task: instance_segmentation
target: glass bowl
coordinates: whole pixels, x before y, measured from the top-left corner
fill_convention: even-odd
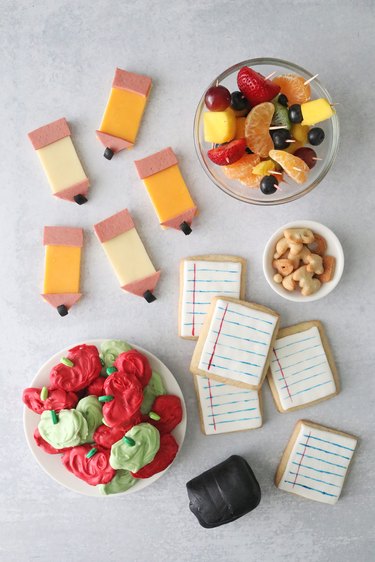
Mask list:
[[[213,145],[204,141],[203,126],[203,114],[207,110],[204,103],[205,93],[209,87],[220,84],[225,86],[231,91],[238,90],[237,81],[237,73],[244,66],[248,66],[266,76],[276,71],[276,74],[286,74],[291,73],[300,75],[307,79],[311,78],[314,74],[290,62],[272,58],[257,58],[243,61],[227,69],[211,82],[204,91],[197,108],[194,121],[194,141],[197,154],[203,169],[208,176],[222,191],[243,202],[258,205],[273,205],[287,203],[305,195],[314,189],[322,180],[331,168],[337,154],[339,141],[339,122],[336,112],[330,119],[318,124],[325,131],[325,139],[321,145],[314,147],[318,158],[321,158],[311,170],[307,181],[299,186],[284,173],[284,181],[281,185],[282,189],[271,195],[264,195],[260,189],[250,188],[242,184],[237,180],[232,180],[225,175],[220,166],[213,163],[207,156],[207,152]],[[326,98],[332,103],[332,99],[329,93],[321,84],[317,78],[310,83],[311,89],[311,99]]]

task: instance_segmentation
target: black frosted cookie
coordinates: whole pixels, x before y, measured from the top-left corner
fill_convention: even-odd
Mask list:
[[[232,455],[228,459],[206,471],[189,481],[186,485],[190,502],[189,508],[204,528],[213,528],[233,521],[256,508],[261,498],[261,490],[253,472],[246,460],[238,455]]]

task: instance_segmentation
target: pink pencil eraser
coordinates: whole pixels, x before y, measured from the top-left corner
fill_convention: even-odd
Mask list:
[[[113,88],[121,89],[130,91],[146,97],[149,93],[152,84],[152,80],[147,76],[129,72],[118,68],[116,68],[115,75],[112,84]]]
[[[100,242],[103,243],[110,240],[131,229],[135,226],[132,218],[128,210],[125,209],[94,225],[94,229],[97,236]]]
[[[83,247],[83,229],[81,228],[71,227],[45,226],[43,236],[43,245],[64,246],[70,246]]]
[[[134,162],[140,179],[143,179],[155,174],[172,166],[178,164],[177,158],[171,147],[169,147],[140,160]]]
[[[39,128],[29,133],[28,136],[35,150],[37,150],[55,142],[61,139],[71,135],[71,133],[67,122],[65,118],[60,119]]]

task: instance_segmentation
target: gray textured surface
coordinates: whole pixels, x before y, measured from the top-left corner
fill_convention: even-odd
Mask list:
[[[374,366],[373,339],[374,300],[373,252],[374,236],[374,72],[370,65],[374,48],[374,4],[370,1],[253,1],[156,2],[123,0],[11,2],[4,0],[0,4],[1,90],[1,190],[0,221],[2,248],[1,303],[2,343],[2,483],[0,507],[0,559],[6,561],[48,560],[169,561],[321,561],[370,561],[374,554]],[[183,451],[170,472],[145,492],[107,501],[86,499],[62,489],[40,470],[26,447],[22,426],[21,391],[48,356],[67,344],[95,337],[129,338],[157,354],[175,374],[185,394],[189,417],[188,430]],[[283,325],[317,317],[325,323],[342,379],[343,392],[334,399],[309,409],[285,415],[276,413],[268,388],[264,388],[265,426],[259,431],[206,438],[199,431],[196,402],[188,367],[193,344],[177,338],[178,262],[182,256],[207,252],[237,253],[246,257],[249,264],[248,297],[280,311]],[[224,68],[240,60],[263,55],[285,57],[317,73],[338,102],[341,121],[341,148],[333,171],[310,196],[286,206],[259,209],[243,205],[217,191],[199,167],[192,143],[192,122],[195,106],[206,84]],[[299,218],[317,219],[333,229],[342,241],[346,257],[346,269],[338,289],[321,302],[302,305],[287,303],[270,290],[262,276],[261,255],[265,242],[277,226]],[[274,489],[273,474],[295,421],[303,417],[358,434],[362,439],[342,497],[335,507],[306,501]],[[218,530],[202,530],[188,510],[185,481],[234,452],[248,458],[262,486],[263,498],[259,507],[249,516]],[[164,269],[157,302],[150,306],[122,293],[90,228],[93,223],[126,206],[132,210],[156,265]],[[179,153],[184,173],[201,210],[193,235],[186,238],[173,231],[160,231],[143,188],[138,181],[131,161],[169,144]],[[87,233],[83,273],[84,298],[67,318],[60,320],[38,295],[41,286],[43,254],[41,231],[44,224],[84,225]],[[102,148],[95,138],[115,65],[151,74],[155,85],[136,149],[107,162],[102,157]],[[77,148],[93,183],[89,203],[81,208],[53,199],[26,135],[29,130],[64,115],[70,120]]]

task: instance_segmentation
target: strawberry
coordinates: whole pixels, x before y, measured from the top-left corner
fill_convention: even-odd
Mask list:
[[[262,75],[250,68],[245,66],[240,69],[237,78],[238,87],[245,96],[252,106],[265,102],[271,101],[280,91],[280,87],[272,81],[265,79]]]
[[[246,139],[238,139],[222,145],[216,148],[212,149],[208,151],[208,156],[215,164],[223,166],[227,165],[232,164],[241,158],[245,154],[246,146]]]

